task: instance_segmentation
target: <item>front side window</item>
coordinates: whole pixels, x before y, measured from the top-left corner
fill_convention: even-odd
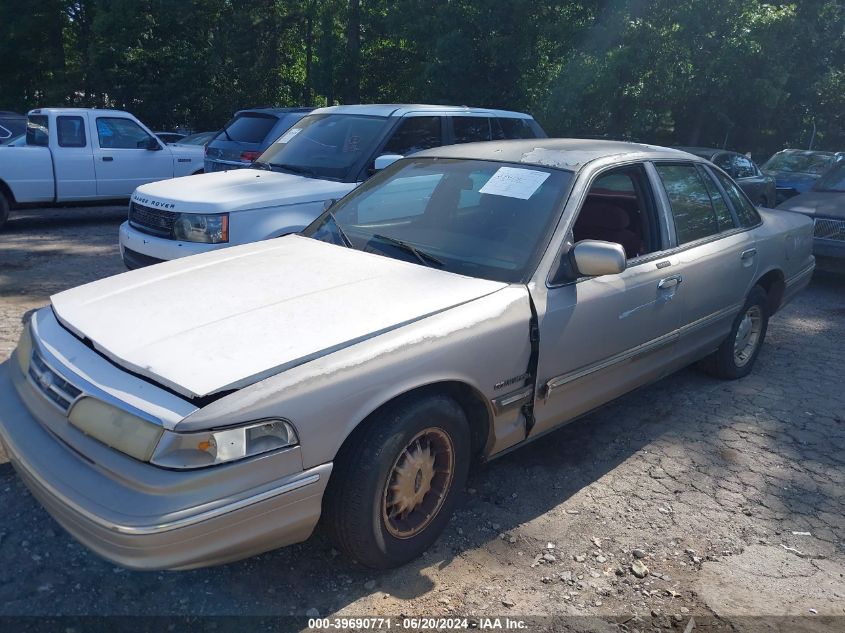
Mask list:
[[[133,121],[129,119],[113,117],[97,117],[96,124],[100,149],[147,149],[153,137]]]
[[[404,118],[383,149],[383,154],[395,154],[406,156],[430,148],[442,146],[441,117],[433,116],[421,116]]]
[[[373,153],[385,129],[387,118],[378,116],[339,114],[314,114],[304,117],[272,143],[258,159],[254,166],[312,177],[347,181],[357,175],[357,170],[352,170],[364,157]]]
[[[454,133],[455,144],[474,142],[488,141],[492,140],[490,123],[490,119],[486,117],[468,117],[452,117]]]
[[[58,143],[60,147],[82,148],[86,146],[85,128],[82,116],[59,116],[57,119],[57,131]]]
[[[49,119],[47,115],[29,115],[27,119],[26,136],[26,145],[47,147],[49,143]]]
[[[736,223],[728,205],[715,183],[706,170],[702,170],[702,177],[704,181],[717,217],[719,231],[722,232],[736,228]]]
[[[303,231],[303,235],[328,242],[474,277],[507,282],[524,281],[533,271],[559,214],[561,200],[568,191],[572,172],[543,167],[478,160],[431,158],[411,159],[397,162],[342,199]]]
[[[718,234],[719,227],[715,210],[704,182],[695,166],[690,164],[657,164],[656,168],[669,200],[675,226],[678,244],[684,244]]]
[[[592,184],[576,219],[573,229],[573,243],[585,240],[600,240],[621,244],[625,250],[627,258],[632,259],[659,250],[659,238],[656,232],[657,222],[651,189],[642,166],[637,165],[613,170],[600,175]]]
[[[741,225],[746,228],[758,225],[761,221],[761,217],[753,204],[749,201],[747,197],[732,180],[720,172],[714,170],[715,175],[724,189],[733,206]]]

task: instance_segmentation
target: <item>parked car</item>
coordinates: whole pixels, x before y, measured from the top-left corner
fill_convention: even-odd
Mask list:
[[[0,147],[18,147],[22,146],[26,144],[26,138],[25,134],[21,134],[12,138],[7,142],[0,145]]]
[[[803,214],[814,220],[814,254],[821,258],[845,259],[845,162],[840,162],[815,182],[809,191],[791,198],[780,204],[777,208]]]
[[[205,167],[206,172],[224,171],[248,167],[278,138],[303,117],[313,110],[313,108],[255,108],[236,112],[234,116],[223,128],[213,141],[209,142],[206,150]]]
[[[4,145],[24,133],[26,128],[26,118],[24,115],[10,111],[0,111],[0,146]]]
[[[160,140],[166,144],[170,144],[179,143],[187,134],[171,131],[159,131],[154,133]]]
[[[30,204],[46,205],[63,203],[127,198],[140,185],[154,181],[202,172],[202,147],[164,145],[143,124],[130,114],[122,111],[72,108],[43,108],[30,111],[27,120],[26,143],[23,147],[5,148],[0,154],[0,229],[13,208]]]
[[[768,320],[807,284],[813,272],[812,222],[801,215],[756,208],[728,176],[709,162],[674,150],[616,142],[535,139],[449,146],[425,151],[395,163],[328,209],[302,233],[129,272],[59,293],[32,317],[12,358],[0,366],[0,435],[11,461],[33,493],[68,531],[93,550],[117,564],[135,568],[187,568],[222,563],[306,539],[320,519],[340,549],[367,566],[390,567],[413,559],[429,547],[449,520],[475,455],[487,459],[524,444],[631,390],[699,360],[716,376],[732,380],[749,374],[764,341]]]
[[[208,131],[206,132],[201,132],[192,134],[184,137],[178,140],[177,144],[182,145],[197,145],[204,146],[208,144],[213,138],[219,134],[219,131]]]
[[[492,139],[545,137],[545,133],[529,115],[505,111],[463,107],[412,105],[350,105],[317,109],[290,128],[257,159],[252,168],[183,179],[170,185],[162,184],[139,187],[131,200],[128,220],[120,227],[119,241],[124,263],[129,269],[189,255],[298,232],[319,216],[328,201],[342,197],[381,168],[403,155],[440,145]]]
[[[776,153],[764,163],[761,168],[764,173],[775,178],[777,190],[777,202],[780,203],[789,198],[809,190],[811,186],[841,158],[834,152],[787,149]]]
[[[730,175],[756,205],[771,208],[777,204],[777,193],[775,179],[771,176],[763,174],[759,167],[749,157],[736,152],[711,148],[693,147],[678,147],[678,149],[706,159],[712,162]]]

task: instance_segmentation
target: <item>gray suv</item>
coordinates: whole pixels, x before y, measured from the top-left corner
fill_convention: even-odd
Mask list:
[[[261,108],[247,109],[236,112],[234,116],[208,144],[206,151],[204,168],[206,173],[248,167],[278,138],[313,108]]]

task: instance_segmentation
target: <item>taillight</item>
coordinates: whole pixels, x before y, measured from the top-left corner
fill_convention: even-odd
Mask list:
[[[252,162],[258,159],[262,152],[258,151],[243,151],[240,156],[241,160]]]

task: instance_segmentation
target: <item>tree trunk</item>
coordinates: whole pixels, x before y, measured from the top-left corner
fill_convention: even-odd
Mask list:
[[[345,78],[344,103],[358,103],[360,99],[360,0],[349,0],[349,6],[346,38],[347,60]]]
[[[309,105],[313,103],[313,73],[312,69],[313,59],[313,27],[315,4],[314,0],[309,3],[306,18],[306,53],[305,76],[303,100],[303,105]]]

